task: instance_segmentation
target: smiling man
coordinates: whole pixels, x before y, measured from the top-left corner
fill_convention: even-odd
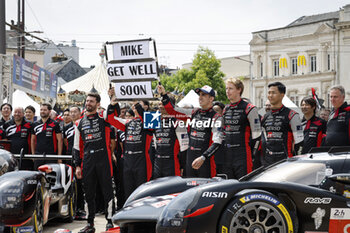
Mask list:
[[[210,86],[206,85],[201,88],[194,89],[199,96],[199,100],[200,108],[192,110],[193,109],[185,109],[176,107],[171,102],[163,86],[159,85],[158,87],[158,91],[162,96],[162,102],[169,115],[185,122],[189,119],[191,120],[191,124],[189,126],[189,146],[187,151],[186,166],[186,176],[191,177],[212,177],[216,175],[214,155],[221,145],[223,136],[221,131],[222,123],[222,117],[217,114],[213,109],[213,102],[215,98],[215,91]]]
[[[350,129],[349,131],[350,123],[350,107],[345,101],[345,92],[344,87],[340,85],[337,85],[330,88],[330,98],[333,109],[329,117],[327,125],[326,146],[350,146]]]

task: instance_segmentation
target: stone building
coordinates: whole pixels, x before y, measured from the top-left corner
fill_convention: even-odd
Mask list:
[[[251,94],[250,98],[258,107],[262,107],[267,97],[267,84],[278,80],[287,86],[287,96],[295,103],[299,106],[301,99],[306,96],[311,94],[311,88],[315,88],[319,98],[325,99],[325,106],[329,107],[330,105],[328,93],[331,86],[335,84],[340,84],[344,86],[346,90],[346,99],[350,100],[350,4],[345,6],[338,11],[315,15],[301,17],[284,27],[268,30],[253,32],[253,37],[250,44],[252,67]]]

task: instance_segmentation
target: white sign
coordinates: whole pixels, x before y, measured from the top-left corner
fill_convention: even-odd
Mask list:
[[[124,99],[136,99],[149,98],[153,98],[153,94],[152,90],[151,81],[147,81],[145,82],[133,82],[115,83],[115,90],[117,99],[121,100]]]
[[[126,63],[122,63],[108,64],[107,67],[107,73],[111,82],[115,82],[125,80],[146,79],[157,79],[157,69],[156,62],[154,61],[150,61],[148,62],[140,62]]]
[[[137,59],[150,58],[149,47],[149,40],[145,41],[135,41],[115,43],[113,45],[113,58],[114,60],[118,60]]]

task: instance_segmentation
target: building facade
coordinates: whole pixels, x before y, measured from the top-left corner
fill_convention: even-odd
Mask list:
[[[318,96],[325,100],[324,106],[330,107],[329,96],[329,88],[335,84],[340,84],[344,86],[346,90],[346,99],[350,100],[350,4],[337,11],[323,14],[301,17],[285,27],[269,30],[264,30],[252,33],[253,37],[250,44],[252,66],[251,75],[251,84],[252,90],[250,98],[258,107],[262,107],[267,97],[267,85],[272,82],[279,81],[285,84],[287,88],[287,95],[298,107],[302,98],[311,94],[311,88],[315,89]]]

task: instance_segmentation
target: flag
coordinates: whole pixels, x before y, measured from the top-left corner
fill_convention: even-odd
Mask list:
[[[324,100],[318,98],[318,97],[314,88],[310,88],[312,89],[312,97],[315,99],[317,106],[318,109],[324,108],[323,104]]]

